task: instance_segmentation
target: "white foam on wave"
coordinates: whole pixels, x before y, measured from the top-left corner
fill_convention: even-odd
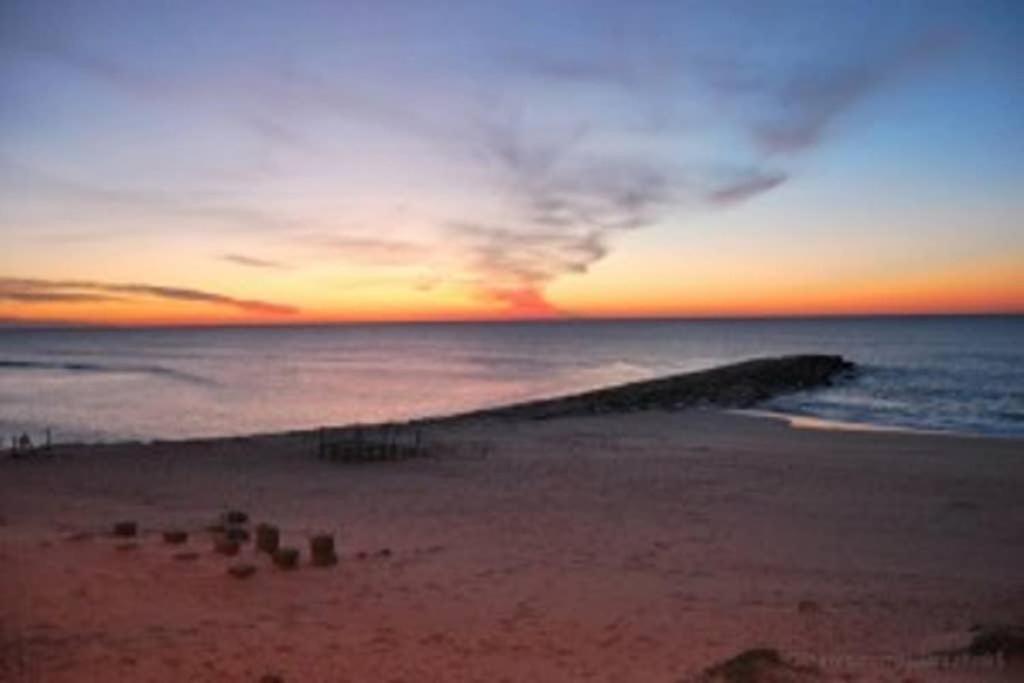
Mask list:
[[[968,436],[982,438],[986,438],[991,436],[951,430],[928,429],[894,425],[848,421],[759,409],[736,409],[727,411],[734,414],[785,421],[791,428],[802,429],[865,432],[894,433],[957,436]]]

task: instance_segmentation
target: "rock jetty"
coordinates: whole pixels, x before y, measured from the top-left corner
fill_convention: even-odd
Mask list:
[[[707,370],[630,383],[562,397],[533,401],[476,412],[476,416],[538,419],[659,409],[678,409],[703,405],[727,408],[746,408],[778,395],[830,385],[836,378],[853,370],[853,363],[835,355],[796,355],[783,357],[757,359],[718,367]]]

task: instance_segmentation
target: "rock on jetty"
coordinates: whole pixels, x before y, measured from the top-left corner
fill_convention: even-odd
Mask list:
[[[656,409],[676,409],[704,405],[733,408],[745,408],[777,395],[829,385],[838,376],[853,370],[854,364],[837,355],[797,355],[775,358],[757,359],[714,368],[708,370],[625,384],[563,397],[534,401],[472,413],[477,416],[539,419]]]

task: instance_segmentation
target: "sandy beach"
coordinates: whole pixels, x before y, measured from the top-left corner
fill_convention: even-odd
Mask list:
[[[72,447],[0,465],[0,679],[21,681],[699,681],[709,667],[751,648],[773,648],[795,665],[766,678],[708,680],[1019,680],[1003,659],[960,657],[944,668],[933,653],[967,646],[974,626],[1024,621],[1024,501],[1024,450],[1020,441],[943,436],[794,429],[782,421],[709,410],[651,412],[538,420],[475,418],[431,424],[423,434],[434,455],[405,461],[354,464],[317,459],[317,436],[310,433],[194,442]],[[281,570],[246,543],[234,559],[214,553],[206,527],[228,508],[280,525],[283,542],[303,550],[298,570]],[[334,533],[341,561],[330,568],[308,566],[307,538],[318,531]],[[109,530],[119,519],[139,522],[137,539],[112,539]],[[185,545],[167,545],[159,532],[173,527],[191,532]],[[227,567],[242,561],[257,567],[247,579],[228,576]]]
[[[1024,683],[1024,0],[762,0],[453,2],[0,0],[0,683]]]

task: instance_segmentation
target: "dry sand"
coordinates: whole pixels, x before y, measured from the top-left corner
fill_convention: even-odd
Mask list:
[[[1024,680],[987,660],[958,660],[952,669],[939,669],[933,651],[965,645],[973,623],[1024,622],[1024,446],[1022,441],[792,429],[780,421],[708,411],[656,412],[529,422],[475,419],[430,426],[428,440],[444,446],[436,458],[356,465],[320,461],[311,435],[272,436],[193,443],[68,448],[48,457],[0,463],[0,679],[19,681],[254,681],[268,674],[290,681],[692,681],[708,666],[750,647],[766,646],[822,672],[773,680],[935,681]],[[246,546],[234,560],[213,553],[204,527],[230,506],[281,526],[284,542],[303,549],[302,567],[284,572]],[[342,559],[333,568],[308,567],[306,538],[320,531],[334,532]],[[142,533],[130,550],[103,533],[120,519],[138,520]],[[184,527],[193,533],[185,546],[164,545],[159,531]],[[226,567],[242,558],[258,567],[246,580],[227,576]],[[193,560],[173,559],[184,550],[200,554]]]

